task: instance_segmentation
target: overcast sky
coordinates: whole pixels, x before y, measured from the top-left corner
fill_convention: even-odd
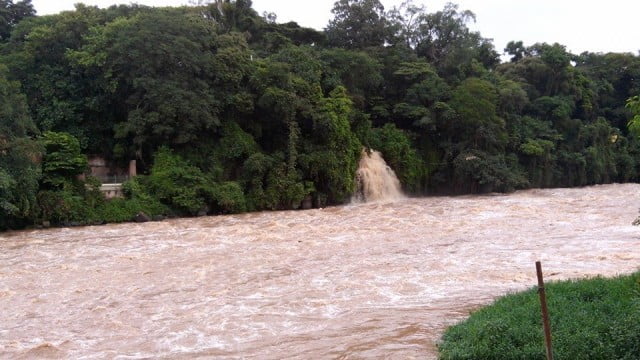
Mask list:
[[[601,52],[631,52],[637,55],[640,50],[640,27],[638,27],[638,17],[640,13],[640,0],[614,0],[600,1],[578,0],[459,0],[451,2],[459,4],[461,9],[473,10],[477,17],[477,22],[471,26],[485,37],[494,39],[494,44],[498,52],[502,52],[507,42],[514,40],[523,40],[526,46],[538,42],[558,42],[566,46],[572,53],[580,53],[584,51]],[[254,8],[260,13],[267,11],[277,13],[278,22],[297,21],[300,25],[321,29],[325,27],[331,17],[331,9],[335,0],[253,0]],[[39,16],[73,9],[78,0],[31,0]],[[140,0],[132,2],[152,6],[176,6],[189,4],[189,0]],[[447,0],[414,0],[415,4],[425,4],[430,13],[442,9]],[[115,3],[129,3],[133,1],[101,0],[84,0],[85,4],[106,7]],[[387,10],[400,4],[403,0],[381,0]]]

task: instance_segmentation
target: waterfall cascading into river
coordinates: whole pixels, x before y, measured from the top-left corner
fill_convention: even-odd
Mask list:
[[[371,149],[369,150],[363,149],[356,175],[357,188],[352,200],[352,202],[390,201],[399,199],[404,197],[401,188],[400,182],[395,173],[387,164],[383,158],[380,152]]]

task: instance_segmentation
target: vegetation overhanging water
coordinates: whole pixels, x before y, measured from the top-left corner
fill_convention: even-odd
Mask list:
[[[639,143],[634,131],[640,129],[640,120],[625,125],[640,108],[640,58],[633,54],[569,53],[562,44],[510,42],[504,51],[512,57],[503,64],[491,41],[467,27],[474,14],[451,4],[434,13],[410,1],[397,8],[384,9],[378,0],[341,0],[334,3],[333,18],[323,31],[299,27],[296,23],[277,23],[275,14],[256,14],[249,0],[219,1],[204,6],[169,8],[122,5],[102,9],[84,5],[56,15],[35,16],[30,0],[6,1],[6,21],[0,28],[0,229],[19,228],[36,224],[76,224],[129,221],[137,214],[183,216],[316,207],[348,202],[356,189],[355,175],[363,146],[379,150],[397,175],[407,195],[504,191],[534,187],[563,187],[638,180]],[[105,202],[95,178],[81,176],[88,172],[86,155],[100,155],[116,170],[136,159],[140,176],[123,186],[126,198]]]

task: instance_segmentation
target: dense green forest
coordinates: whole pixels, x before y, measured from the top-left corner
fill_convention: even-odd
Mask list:
[[[363,146],[379,150],[398,175],[406,192],[413,195],[500,192],[532,187],[562,187],[639,180],[640,119],[632,120],[640,109],[640,56],[628,53],[570,53],[560,44],[510,42],[504,51],[511,59],[503,63],[491,40],[468,28],[475,15],[452,4],[432,12],[409,1],[398,8],[385,9],[378,0],[338,0],[324,31],[301,27],[294,22],[278,23],[276,13],[257,14],[249,0],[221,0],[199,7],[155,8],[129,4],[102,9],[78,4],[74,11],[36,17],[30,1],[0,0],[0,230],[50,222],[54,224],[126,221],[142,210],[150,215],[183,215],[232,213],[265,209],[296,209],[306,199],[318,207],[348,201],[355,188],[354,175]],[[78,176],[88,171],[87,154],[96,154],[123,165],[136,158],[141,175],[125,184],[126,199],[104,200],[96,178]]]

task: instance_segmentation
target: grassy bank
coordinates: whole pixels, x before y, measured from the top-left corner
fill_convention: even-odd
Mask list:
[[[586,280],[555,282],[546,285],[547,297],[551,320],[554,354],[554,359],[640,359],[640,271],[631,275],[608,279],[596,278]],[[472,314],[467,320],[448,329],[444,335],[439,348],[441,359],[545,359],[544,338],[542,330],[539,301],[536,287],[527,291],[506,296]]]

